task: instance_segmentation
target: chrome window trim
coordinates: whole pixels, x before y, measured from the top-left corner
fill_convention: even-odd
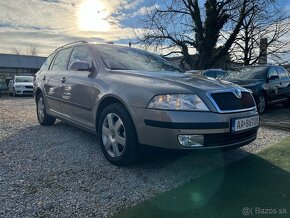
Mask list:
[[[207,91],[205,94],[214,106],[216,109],[218,113],[231,113],[244,112],[249,111],[256,110],[256,104],[255,100],[252,95],[250,91],[244,88],[238,88],[241,92],[243,92],[250,93],[254,102],[255,106],[250,108],[241,109],[237,110],[221,110],[217,104],[216,102],[211,95],[211,94],[220,93],[226,93],[230,92],[234,94],[234,90],[237,89],[237,88],[230,88],[232,89],[227,89],[211,91]]]

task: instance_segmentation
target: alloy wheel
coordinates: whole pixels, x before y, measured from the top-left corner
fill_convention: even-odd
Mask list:
[[[259,113],[263,113],[265,109],[266,103],[265,98],[262,94],[260,97],[259,95],[258,109]]]
[[[38,106],[37,109],[38,116],[41,122],[42,121],[44,120],[45,113],[44,110],[45,108],[44,103],[42,95],[41,97],[39,97],[37,105]]]
[[[121,119],[117,114],[113,113],[108,113],[110,114],[107,114],[103,122],[102,127],[102,141],[105,148],[107,152],[111,157],[116,158],[120,157],[124,151],[125,150],[126,142],[126,132],[125,127],[122,120]]]

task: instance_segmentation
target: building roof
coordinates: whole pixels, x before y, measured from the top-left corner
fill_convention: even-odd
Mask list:
[[[45,61],[46,57],[34,56],[23,55],[5,54],[0,54],[0,68],[20,68],[35,69],[39,69],[43,63]]]

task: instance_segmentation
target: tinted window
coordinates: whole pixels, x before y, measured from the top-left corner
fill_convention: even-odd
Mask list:
[[[275,77],[279,78],[277,71],[275,67],[270,67],[268,71],[268,78],[272,78],[270,77],[275,78]]]
[[[55,70],[67,70],[68,61],[71,53],[72,48],[67,48],[69,49],[64,49],[62,50],[58,53],[56,58],[53,64],[53,65],[52,69]]]
[[[33,82],[33,77],[31,76],[26,76],[28,77],[25,76],[21,77],[17,76],[19,77],[15,77],[15,81],[16,83],[23,82]]]
[[[132,48],[119,46],[101,45],[95,45],[97,48],[103,61],[107,68],[114,70],[141,70],[153,72],[166,71],[176,72],[180,72],[180,70],[172,65],[167,61],[159,56],[139,49]]]
[[[245,67],[239,68],[232,70],[230,70],[223,74],[219,79],[232,81],[235,80],[243,80],[262,79],[266,79],[267,72],[266,69],[268,68],[260,66],[262,67]]]
[[[279,77],[282,79],[288,77],[288,75],[285,69],[280,67],[277,67],[278,73],[279,73]]]
[[[90,53],[90,52],[87,47],[81,46],[77,46],[79,47],[75,47],[73,51],[70,59],[69,66],[74,62],[79,61],[85,62],[89,64],[93,63],[92,62],[92,57]]]
[[[50,55],[43,64],[40,70],[48,70],[53,59],[55,55],[55,53],[54,53]]]

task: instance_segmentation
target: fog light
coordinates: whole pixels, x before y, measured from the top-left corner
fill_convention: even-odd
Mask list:
[[[203,146],[204,140],[204,139],[203,135],[178,135],[178,140],[181,145],[185,147],[199,147]]]

